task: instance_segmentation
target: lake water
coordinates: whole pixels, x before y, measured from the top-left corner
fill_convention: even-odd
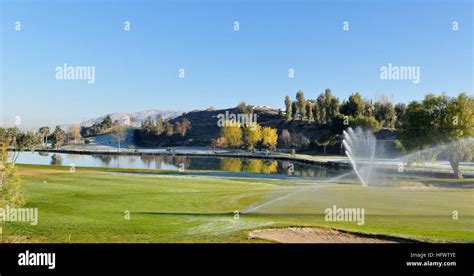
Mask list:
[[[119,155],[97,154],[92,155],[78,154],[55,153],[35,152],[22,152],[17,161],[18,164],[33,164],[48,165],[69,166],[73,163],[75,166],[96,167],[127,168],[152,169],[177,170],[182,166],[186,170],[215,170],[229,172],[241,172],[291,175],[295,176],[316,177],[331,177],[340,173],[311,165],[294,162],[275,160],[245,159],[241,158],[217,157],[176,156],[164,155],[155,155],[157,156],[145,155],[141,156],[135,155]]]

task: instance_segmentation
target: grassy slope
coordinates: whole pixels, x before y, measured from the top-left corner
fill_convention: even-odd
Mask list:
[[[279,202],[256,213],[242,215],[238,221],[233,218],[233,210],[243,210],[252,205],[287,193],[296,185],[291,180],[251,179],[232,179],[201,177],[188,177],[160,175],[115,174],[116,169],[98,170],[76,168],[76,173],[69,173],[66,167],[34,166],[19,166],[24,180],[28,203],[26,207],[39,207],[39,225],[31,226],[26,223],[7,223],[3,225],[3,239],[16,241],[39,242],[91,242],[246,242],[246,232],[250,229],[272,226],[305,225],[312,226],[326,226],[360,232],[375,233],[433,241],[474,241],[473,189],[410,190],[406,189],[374,188],[364,189],[357,185],[339,185],[298,194],[286,201]],[[333,205],[340,207],[360,207],[366,209],[365,225],[359,226],[352,222],[325,222],[324,209]],[[451,213],[454,209],[460,212],[460,220],[452,220]],[[128,209],[131,213],[131,220],[124,220],[124,213]]]

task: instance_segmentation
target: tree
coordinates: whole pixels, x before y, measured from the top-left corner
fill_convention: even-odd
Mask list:
[[[399,128],[400,127],[403,120],[404,120],[404,116],[406,108],[406,104],[402,103],[397,103],[394,108],[396,115],[396,122],[395,126]]]
[[[292,118],[292,103],[290,97],[287,95],[285,98],[286,115],[286,119],[289,120],[293,119]]]
[[[93,136],[108,131],[113,125],[113,123],[110,115],[108,115],[100,122],[94,123],[92,126],[88,127],[81,127],[80,131],[82,136],[84,137]]]
[[[332,90],[329,88],[328,87],[325,91],[323,99],[323,106],[325,110],[325,114],[326,116],[325,120],[328,124],[332,118],[333,112],[331,109],[331,102],[332,102],[334,98],[332,94]]]
[[[77,144],[78,140],[80,140],[82,137],[80,131],[81,129],[79,124],[73,124],[68,130],[68,135],[69,139],[73,139],[75,144]]]
[[[296,99],[298,107],[299,110],[298,110],[301,115],[301,120],[303,120],[305,116],[306,112],[305,105],[306,100],[304,95],[304,91],[300,90],[301,91],[298,91],[296,95]]]
[[[349,126],[354,120],[351,116],[339,114],[332,119],[330,126],[330,129],[332,133],[337,134],[341,134],[343,131],[344,130],[348,128]]]
[[[17,137],[21,134],[21,131],[16,127],[12,128],[10,128],[6,129],[6,134],[5,132],[6,138],[6,142],[10,143],[11,145],[15,145]]]
[[[188,129],[190,128],[191,124],[189,120],[185,118],[183,118],[181,122],[176,122],[175,127],[176,132],[180,134],[183,137],[185,137]]]
[[[249,105],[248,107],[245,102],[241,102],[236,108],[238,112],[245,114],[249,114],[252,113],[252,109]]]
[[[357,117],[359,115],[363,115],[365,105],[360,94],[357,92],[353,94],[348,98],[348,101],[346,101],[341,105],[340,112],[345,115],[349,115],[353,117]]]
[[[152,132],[154,127],[154,122],[152,116],[148,116],[143,122],[142,121],[141,128],[147,132]]]
[[[287,129],[283,129],[281,134],[279,138],[281,142],[286,146],[284,147],[289,147],[291,144],[291,136],[288,130]]]
[[[169,119],[167,119],[164,123],[164,129],[167,136],[170,137],[174,134],[174,129],[173,125]]]
[[[367,117],[360,115],[358,116],[349,122],[352,128],[360,127],[364,129],[369,129],[375,132],[379,130],[380,130],[380,125],[378,121],[373,117]]]
[[[237,148],[241,146],[243,142],[242,141],[242,137],[243,135],[242,130],[239,123],[231,122],[226,120],[221,128],[221,136],[224,140],[225,147],[230,147]]]
[[[56,126],[56,127],[53,133],[52,134],[52,145],[57,149],[63,145],[65,140],[66,134],[59,126]]]
[[[297,102],[300,104],[305,101],[304,91],[301,90],[297,92],[296,97]]]
[[[43,139],[43,142],[46,147],[47,143],[47,138],[50,133],[50,128],[46,126],[42,126],[44,127],[39,128],[39,131],[38,132],[42,135]]]
[[[174,126],[174,132],[179,134],[183,137],[186,136],[181,133],[183,130],[183,126],[182,128],[181,121],[180,123],[179,121],[175,123]]]
[[[316,102],[312,104],[312,107],[313,111],[312,109],[313,118],[316,123],[321,124],[320,111],[319,107],[318,102]]]
[[[110,115],[107,115],[104,119],[101,124],[102,124],[102,129],[106,130],[107,129],[111,128],[113,126],[113,122]]]
[[[372,103],[372,100],[368,101],[369,100],[363,100],[363,116],[368,117],[373,117],[374,115],[374,107]]]
[[[22,151],[26,149],[33,149],[34,147],[42,142],[42,139],[32,131],[28,131],[25,133],[21,133],[17,136],[15,148],[18,150]]]
[[[295,147],[306,147],[310,144],[310,140],[304,135],[301,133],[297,133],[293,132],[292,134],[291,132],[291,145]]]
[[[419,150],[426,146],[434,143],[432,139],[431,135],[425,135],[428,133],[432,133],[431,124],[431,119],[428,113],[424,108],[422,103],[414,101],[407,106],[402,124],[399,135],[400,141],[406,151],[410,151]]]
[[[448,143],[454,141],[458,141],[455,143],[451,143],[446,150],[448,159],[453,170],[455,178],[463,178],[459,165],[461,161],[470,161],[474,159],[474,97],[468,96],[465,93],[461,93],[458,97],[449,99],[445,114],[446,118],[440,121],[439,128],[445,142]]]
[[[113,129],[113,133],[112,135],[113,137],[116,141],[118,145],[118,150],[120,153],[121,146],[121,142],[125,140],[127,136],[126,130],[126,126],[125,126],[118,123],[114,125],[112,131]]]
[[[17,159],[22,151],[29,149],[33,150],[36,145],[41,143],[41,137],[37,136],[34,132],[30,131],[26,132],[27,133],[22,132],[15,128],[16,129],[10,129],[10,133],[6,140],[3,141],[3,143],[8,144],[13,148],[13,151],[11,159],[12,167],[16,164]]]
[[[377,101],[374,106],[374,114],[376,119],[380,122],[383,127],[393,128],[395,127],[396,115],[395,110],[393,104],[385,98],[380,101]]]
[[[161,115],[157,115],[156,117],[150,116],[147,117],[142,123],[141,127],[145,132],[150,133],[151,133],[157,136],[162,134],[165,130],[165,128],[163,120]]]
[[[317,103],[319,112],[319,116],[320,124],[326,124],[327,122],[327,109],[325,105],[325,98],[323,94],[320,94],[317,99]]]
[[[252,125],[247,125],[244,129],[244,144],[246,149],[250,151],[254,151],[255,147],[262,139],[262,129],[260,125],[256,124],[250,124]]]
[[[328,118],[330,122],[331,121],[339,114],[340,105],[340,102],[338,98],[337,97],[333,97],[330,103],[329,110],[329,114]]]
[[[163,121],[163,119],[161,115],[157,115],[156,120],[155,118],[154,126],[152,130],[155,135],[160,135],[165,131],[165,127]]]
[[[1,128],[0,126],[0,141],[2,141],[2,142],[6,140],[7,138],[7,132],[5,128]]]
[[[321,136],[316,140],[316,144],[319,146],[323,146],[323,151],[325,155],[326,153],[326,147],[331,144],[334,143],[334,137],[330,135],[326,134]]]
[[[307,119],[308,117],[308,123],[310,123],[314,121],[313,110],[312,106],[314,105],[309,101],[306,101],[305,105],[306,109]]]
[[[293,101],[291,106],[292,116],[293,120],[296,120],[298,114],[298,110],[299,108],[298,103],[297,101]]]
[[[306,118],[307,110],[307,101],[302,101],[304,102],[299,103],[301,118],[301,120],[304,120]]]
[[[211,145],[209,145],[213,148],[221,148],[225,147],[225,139],[222,137],[220,137],[216,139],[211,139]]]
[[[277,143],[278,139],[277,129],[276,129],[269,127],[264,127],[262,130],[262,145],[266,148],[270,150],[275,150],[276,148]]]
[[[304,135],[300,133],[299,135],[300,139],[301,146],[305,148],[310,144],[310,142],[309,138],[308,138]]]
[[[7,205],[16,208],[23,206],[25,203],[24,192],[24,188],[21,179],[16,170],[15,166],[15,162],[13,159],[9,159],[8,154],[8,143],[6,139],[2,139],[0,142],[0,178],[0,208],[5,208]]]
[[[315,119],[318,123],[323,124],[330,123],[333,118],[339,114],[340,103],[338,98],[333,96],[331,88],[327,88],[324,93],[325,94],[321,93],[316,99],[318,112],[317,114],[313,110],[313,116],[318,119]]]
[[[408,151],[420,150],[438,144],[445,145],[445,152],[452,168],[453,172],[455,178],[464,178],[460,170],[459,163],[464,160],[468,161],[474,159],[474,147],[472,138],[474,135],[474,98],[462,93],[456,98],[450,98],[445,95],[438,96],[431,94],[427,95],[424,100],[420,103],[416,101],[410,103],[407,107],[404,114],[399,137],[404,149]]]

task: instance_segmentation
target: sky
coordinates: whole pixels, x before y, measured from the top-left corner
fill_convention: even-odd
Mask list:
[[[453,96],[463,91],[473,95],[473,1],[263,1],[90,1],[17,1],[1,0],[0,114],[3,127],[13,124],[15,116],[20,116],[22,129],[79,122],[113,112],[135,112],[148,109],[185,110],[234,107],[241,101],[254,105],[267,105],[283,109],[285,95],[294,96],[298,90],[303,90],[307,98],[315,98],[328,87],[342,100],[358,90],[364,98],[376,100],[385,95],[395,102],[408,102],[422,99],[426,93],[444,93]],[[65,64],[72,66],[90,66],[95,68],[95,83],[90,84],[85,80],[65,80],[56,78],[56,68]],[[381,79],[380,70],[389,63],[396,66],[414,66],[420,69],[420,81]],[[125,21],[130,22],[130,30],[125,30]],[[294,69],[294,78],[289,77],[289,69]],[[458,25],[457,31],[452,30],[454,20]],[[344,22],[348,22],[349,30],[343,30]],[[180,69],[184,69],[184,78],[179,77]],[[240,28],[235,30],[236,20]]]

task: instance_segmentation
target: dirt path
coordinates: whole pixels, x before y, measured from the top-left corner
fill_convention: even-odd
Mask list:
[[[296,227],[292,227],[288,228],[255,230],[250,233],[250,237],[265,239],[281,243],[399,243],[401,240],[358,234],[353,234],[331,229],[307,227],[300,228]]]

